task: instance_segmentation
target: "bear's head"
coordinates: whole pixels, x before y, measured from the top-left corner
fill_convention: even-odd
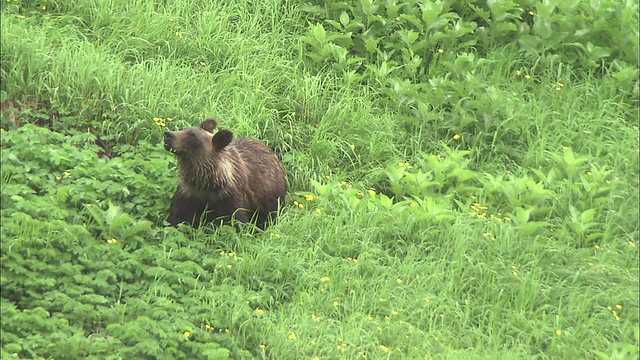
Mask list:
[[[228,130],[220,130],[214,136],[212,133],[217,126],[217,121],[214,119],[207,119],[201,123],[198,127],[193,127],[185,128],[179,131],[169,131],[164,134],[164,145],[165,149],[175,154],[179,158],[186,159],[212,155],[218,153],[226,147],[233,140],[233,133]]]

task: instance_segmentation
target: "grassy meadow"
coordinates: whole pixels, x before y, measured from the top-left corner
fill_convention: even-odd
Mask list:
[[[362,0],[166,1],[3,1],[1,7],[1,318],[1,357],[10,359],[638,359],[638,319],[638,3],[631,1],[518,0],[420,1]],[[236,232],[234,227],[170,228],[165,221],[177,182],[176,159],[161,146],[164,132],[198,124],[207,117],[217,117],[221,128],[265,141],[282,159],[290,188],[286,205],[276,223],[262,231],[248,224]]]

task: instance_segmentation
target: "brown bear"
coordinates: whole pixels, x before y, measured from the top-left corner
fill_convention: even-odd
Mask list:
[[[258,227],[263,228],[268,220],[274,217],[285,196],[287,189],[283,166],[275,154],[263,142],[248,138],[233,138],[233,133],[228,130],[219,130],[214,136],[213,131],[217,126],[217,119],[207,119],[197,127],[190,127],[175,132],[169,131],[164,134],[164,148],[177,156],[179,176],[179,184],[173,197],[168,220],[171,226],[186,222],[197,228],[202,220],[208,223],[217,219],[223,222],[231,219],[232,215],[241,222],[249,222],[254,218]]]

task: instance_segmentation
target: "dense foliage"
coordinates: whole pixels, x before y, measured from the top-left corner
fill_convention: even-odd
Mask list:
[[[528,0],[409,0],[213,2],[116,0],[88,2],[6,0],[1,6],[1,258],[2,358],[108,359],[381,358],[539,358],[634,359],[638,357],[638,3],[630,1]],[[223,128],[267,142],[283,159],[291,191],[278,223],[263,231],[251,226],[211,228],[167,227],[165,221],[177,177],[175,159],[159,144],[164,131],[196,123],[215,115]]]

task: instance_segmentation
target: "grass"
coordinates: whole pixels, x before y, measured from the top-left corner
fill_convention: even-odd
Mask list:
[[[182,1],[159,3],[114,0],[76,5],[3,2],[2,29],[2,353],[3,358],[158,358],[317,358],[321,359],[540,358],[637,358],[638,351],[638,122],[637,82],[624,86],[620,73],[559,61],[532,61],[507,44],[498,44],[467,59],[471,72],[458,72],[450,60],[461,56],[453,44],[431,63],[423,89],[432,105],[427,113],[407,117],[404,106],[379,85],[354,82],[328,66],[320,66],[307,58],[303,36],[312,20],[300,5],[279,1],[194,4]],[[290,200],[276,224],[262,232],[249,226],[237,233],[230,228],[172,229],[163,225],[177,178],[174,158],[159,144],[164,131],[198,123],[211,115],[238,135],[262,139],[282,157],[290,186]]]

